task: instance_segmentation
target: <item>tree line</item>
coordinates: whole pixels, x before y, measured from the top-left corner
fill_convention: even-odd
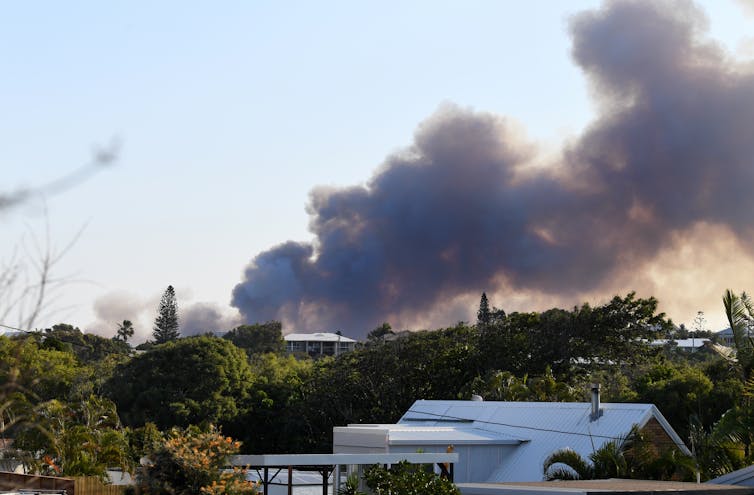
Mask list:
[[[655,403],[681,436],[692,444],[705,479],[751,462],[754,384],[745,349],[737,362],[711,352],[686,353],[670,346],[650,347],[651,339],[676,336],[678,330],[657,308],[657,301],[630,293],[598,306],[583,305],[569,309],[508,313],[490,306],[485,294],[480,302],[477,321],[431,330],[395,333],[388,323],[375,328],[354,351],[320,359],[285,354],[280,322],[267,322],[240,326],[219,337],[214,334],[182,338],[176,334],[136,352],[127,342],[130,327],[123,322],[113,339],[87,334],[66,323],[18,337],[0,337],[0,382],[3,386],[0,429],[4,438],[12,438],[18,455],[35,471],[56,475],[103,475],[105,466],[119,466],[133,470],[141,458],[154,454],[178,435],[214,431],[237,441],[240,453],[332,452],[332,427],[352,423],[395,423],[416,399],[468,399],[475,393],[488,400],[587,401],[589,382],[601,382],[604,401]],[[740,319],[739,334],[752,322]],[[744,303],[738,317],[747,317]]]

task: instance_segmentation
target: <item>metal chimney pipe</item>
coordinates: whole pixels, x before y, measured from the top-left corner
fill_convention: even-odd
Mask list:
[[[602,414],[602,410],[600,406],[600,391],[601,387],[599,383],[594,383],[590,385],[591,391],[591,409],[590,420],[593,421],[597,420]]]

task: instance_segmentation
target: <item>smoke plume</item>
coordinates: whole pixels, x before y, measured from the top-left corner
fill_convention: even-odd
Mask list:
[[[751,213],[754,209],[754,76],[735,64],[718,45],[704,38],[707,19],[689,2],[615,1],[571,19],[572,57],[589,80],[598,109],[597,117],[581,136],[567,144],[547,167],[533,166],[544,159],[537,147],[516,135],[504,117],[446,105],[417,128],[412,146],[391,156],[365,186],[313,190],[308,207],[313,243],[287,242],[257,255],[246,269],[243,281],[234,288],[232,303],[248,321],[281,319],[296,330],[343,330],[360,336],[382,321],[409,322],[445,309],[459,298],[502,287],[545,295],[584,294],[609,286],[650,263],[684,233],[702,224],[720,226],[740,240],[752,238]]]
[[[162,292],[156,292],[146,298],[126,291],[111,291],[97,298],[92,306],[96,320],[84,326],[85,331],[107,337],[114,336],[120,323],[124,320],[132,321],[135,331],[132,342],[136,344],[152,339],[154,324]],[[242,323],[237,312],[213,303],[191,301],[191,291],[181,287],[177,289],[179,316],[179,330],[182,336],[202,335],[206,333],[223,334]]]

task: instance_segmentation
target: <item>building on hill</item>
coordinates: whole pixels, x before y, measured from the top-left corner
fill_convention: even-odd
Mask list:
[[[677,448],[687,455],[691,455],[682,440],[655,406],[651,404],[605,403],[600,405],[597,387],[591,403],[462,401],[446,400],[417,400],[396,424],[359,424],[333,428],[333,453],[405,453],[418,451],[440,453],[451,449],[459,454],[459,461],[455,466],[455,481],[460,482],[485,483],[542,481],[543,477],[543,465],[546,458],[558,449],[569,448],[585,457],[612,439],[624,439],[635,425],[648,433],[658,447]]]
[[[716,334],[718,342],[730,347],[735,345],[733,332],[731,328],[729,327],[725,329],[717,332]],[[754,338],[754,334],[751,330],[747,330],[746,335]]]
[[[717,332],[716,334],[719,342],[729,347],[734,345],[733,330],[729,327],[725,329]]]
[[[696,352],[710,345],[711,341],[707,338],[688,338],[684,339],[657,339],[650,342],[650,346],[657,347],[661,347],[667,345],[674,345],[678,349],[687,352]]]
[[[315,358],[325,356],[336,356],[354,350],[357,341],[335,333],[292,333],[284,336],[287,352],[295,354],[301,354],[305,353]]]

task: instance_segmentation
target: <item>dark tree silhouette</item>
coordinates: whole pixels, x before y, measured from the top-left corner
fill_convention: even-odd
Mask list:
[[[174,289],[171,284],[166,290],[161,299],[158,312],[158,316],[155,320],[153,331],[153,336],[155,344],[161,344],[169,341],[176,340],[179,336],[179,325],[177,311],[177,303]]]
[[[126,343],[128,339],[134,335],[134,328],[132,322],[129,320],[123,320],[123,322],[118,324],[117,333],[115,339],[120,340]]]
[[[489,325],[491,318],[491,314],[489,306],[488,299],[485,292],[483,292],[481,298],[477,315],[477,325]]]

